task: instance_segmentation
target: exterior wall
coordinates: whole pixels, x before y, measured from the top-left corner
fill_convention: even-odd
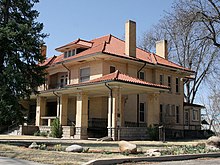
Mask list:
[[[71,74],[71,84],[75,84],[79,83],[80,71],[81,68],[85,68],[89,67],[90,69],[90,80],[97,78],[102,76],[103,74],[102,62],[98,60],[90,62],[77,65],[75,65],[71,67],[70,66]]]
[[[89,118],[103,118],[107,119],[108,108],[108,104],[107,100],[108,101],[107,97],[93,97],[89,98],[90,103],[89,108]]]

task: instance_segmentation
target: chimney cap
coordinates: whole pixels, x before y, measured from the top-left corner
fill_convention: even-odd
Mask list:
[[[136,25],[136,22],[132,20],[127,20],[126,23],[130,22],[131,23],[135,23]]]

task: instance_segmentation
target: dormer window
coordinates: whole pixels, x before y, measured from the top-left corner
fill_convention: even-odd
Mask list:
[[[75,55],[76,54],[76,50],[78,49],[72,49],[74,50],[69,50],[65,52],[64,53],[64,58],[70,57]]]

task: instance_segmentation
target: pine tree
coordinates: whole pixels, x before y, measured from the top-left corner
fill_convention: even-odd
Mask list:
[[[39,63],[43,62],[44,58],[40,53],[40,49],[43,43],[43,39],[47,36],[41,32],[43,28],[43,24],[35,21],[39,14],[39,12],[33,9],[34,4],[39,2],[39,0],[0,0],[0,124],[6,124],[12,121],[17,120],[21,117],[21,113],[22,107],[20,104],[20,100],[24,98],[28,98],[33,92],[37,94],[36,87],[44,83],[45,67],[39,65]]]

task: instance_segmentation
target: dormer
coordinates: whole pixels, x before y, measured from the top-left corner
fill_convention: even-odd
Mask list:
[[[81,52],[86,50],[92,47],[92,42],[83,40],[81,39],[79,39],[63,46],[59,47],[54,50],[56,50],[60,52],[64,53],[64,58],[67,58],[75,55],[80,53]]]

